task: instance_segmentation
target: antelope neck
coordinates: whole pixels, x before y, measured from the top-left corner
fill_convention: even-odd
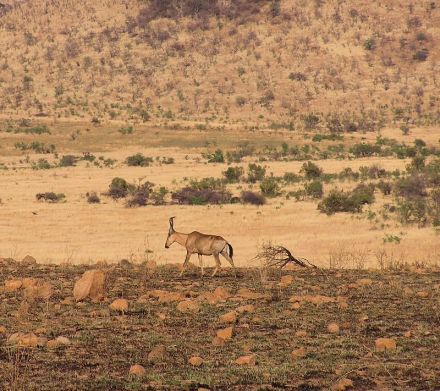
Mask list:
[[[175,232],[175,241],[180,244],[180,245],[185,247],[188,236],[188,234],[183,233]]]

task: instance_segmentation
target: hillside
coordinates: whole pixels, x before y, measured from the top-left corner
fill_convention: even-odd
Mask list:
[[[36,2],[5,1],[0,14],[0,111],[4,117],[43,115],[101,120],[214,120],[218,122],[246,121],[272,123],[272,127],[303,128],[323,127],[332,130],[374,130],[386,123],[428,125],[440,122],[440,105],[437,75],[439,71],[440,4],[437,0],[428,2],[368,0],[322,1],[287,0],[275,1],[212,0],[203,2],[193,0],[112,2],[107,0],[43,0]]]

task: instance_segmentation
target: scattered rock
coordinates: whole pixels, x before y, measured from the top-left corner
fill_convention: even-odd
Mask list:
[[[237,319],[237,315],[235,311],[231,311],[227,313],[222,315],[219,317],[219,321],[222,323],[235,323]]]
[[[71,340],[70,342],[69,338],[62,336],[60,336],[55,339],[55,340],[61,344],[64,345],[69,345],[71,344]]]
[[[132,365],[129,370],[129,374],[132,375],[137,376],[141,376],[145,375],[146,371],[146,369],[142,366],[138,364],[134,364],[136,365]]]
[[[428,298],[429,296],[429,292],[427,291],[419,291],[415,294],[419,297],[422,298]]]
[[[295,361],[296,360],[300,358],[305,357],[307,353],[304,347],[301,347],[301,348],[293,350],[291,353],[291,359]]]
[[[412,332],[410,331],[408,331],[404,333],[404,335],[407,339],[408,338],[412,337]]]
[[[338,324],[336,323],[330,323],[327,327],[328,332],[332,333],[333,334],[338,334],[340,330],[340,328]]]
[[[148,360],[151,362],[158,362],[162,361],[166,358],[167,354],[167,351],[165,346],[163,345],[157,345],[153,350],[152,349],[148,355]]]
[[[6,293],[7,292],[14,292],[21,288],[22,286],[22,280],[16,279],[12,279],[10,280],[6,280],[4,284]]]
[[[280,281],[279,286],[284,287],[286,287],[292,284],[294,280],[293,276],[289,275],[285,275],[281,277]]]
[[[261,299],[266,297],[266,295],[255,292],[247,288],[242,288],[237,292],[237,296],[242,298],[245,299],[254,300]]]
[[[180,301],[184,299],[184,296],[179,292],[172,292],[161,290],[154,290],[150,292],[149,293],[150,297],[154,297],[159,299],[157,300],[162,303],[167,303],[176,301]]]
[[[26,255],[22,260],[21,264],[28,266],[35,265],[37,262],[35,258],[29,255]]]
[[[235,311],[240,314],[245,313],[254,313],[255,311],[255,306],[251,304],[247,305],[245,305],[237,307]]]
[[[231,298],[231,294],[228,288],[222,287],[218,287],[214,290],[213,294],[215,297],[221,300],[227,300],[230,296]]]
[[[104,297],[105,289],[105,285],[106,275],[102,270],[94,269],[85,272],[81,278],[75,283],[73,291],[73,295],[76,301],[81,301],[88,297],[89,297],[93,300],[100,300]]]
[[[51,340],[49,340],[46,345],[47,349],[52,350],[54,350],[61,346],[61,343],[59,342],[55,339]]]
[[[233,327],[226,327],[228,328],[221,329],[217,331],[217,337],[221,338],[225,341],[226,341],[232,338],[233,332]]]
[[[296,330],[295,336],[300,338],[307,337],[308,334],[307,331],[303,330],[298,330],[297,332]]]
[[[202,365],[204,361],[201,357],[197,356],[193,356],[188,360],[189,364],[193,366],[198,367]]]
[[[5,326],[0,325],[0,334],[6,334],[7,330]]]
[[[338,391],[344,391],[353,387],[354,386],[353,381],[347,378],[344,378],[340,380],[334,385],[333,390]]]
[[[235,362],[238,365],[247,365],[254,366],[256,363],[256,356],[253,354],[251,355],[242,356],[236,359]]]
[[[126,299],[121,298],[114,300],[109,306],[111,310],[122,312],[127,312],[129,308],[129,303]]]
[[[177,310],[183,313],[195,313],[199,312],[200,308],[198,303],[194,301],[190,300],[185,300],[180,302],[179,302],[177,306]]]
[[[295,302],[291,304],[291,308],[293,309],[298,310],[301,306],[300,302]]]
[[[212,341],[212,345],[218,347],[223,347],[225,343],[225,340],[223,338],[216,336],[215,336]]]
[[[22,285],[25,289],[31,286],[33,286],[37,285],[37,279],[30,277],[28,278],[23,278],[22,281]]]
[[[396,348],[396,342],[394,339],[388,338],[379,338],[375,340],[375,343],[376,351],[381,352],[385,351],[386,350],[395,350]]]

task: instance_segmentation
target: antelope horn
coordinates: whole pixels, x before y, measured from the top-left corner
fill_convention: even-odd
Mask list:
[[[169,221],[170,227],[174,229],[173,225],[173,221],[175,217],[175,216],[171,217],[170,216]]]

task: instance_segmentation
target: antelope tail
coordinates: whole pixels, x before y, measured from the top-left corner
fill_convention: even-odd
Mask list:
[[[232,259],[233,255],[233,248],[231,244],[229,243],[227,243],[227,244],[229,251],[229,255]]]

